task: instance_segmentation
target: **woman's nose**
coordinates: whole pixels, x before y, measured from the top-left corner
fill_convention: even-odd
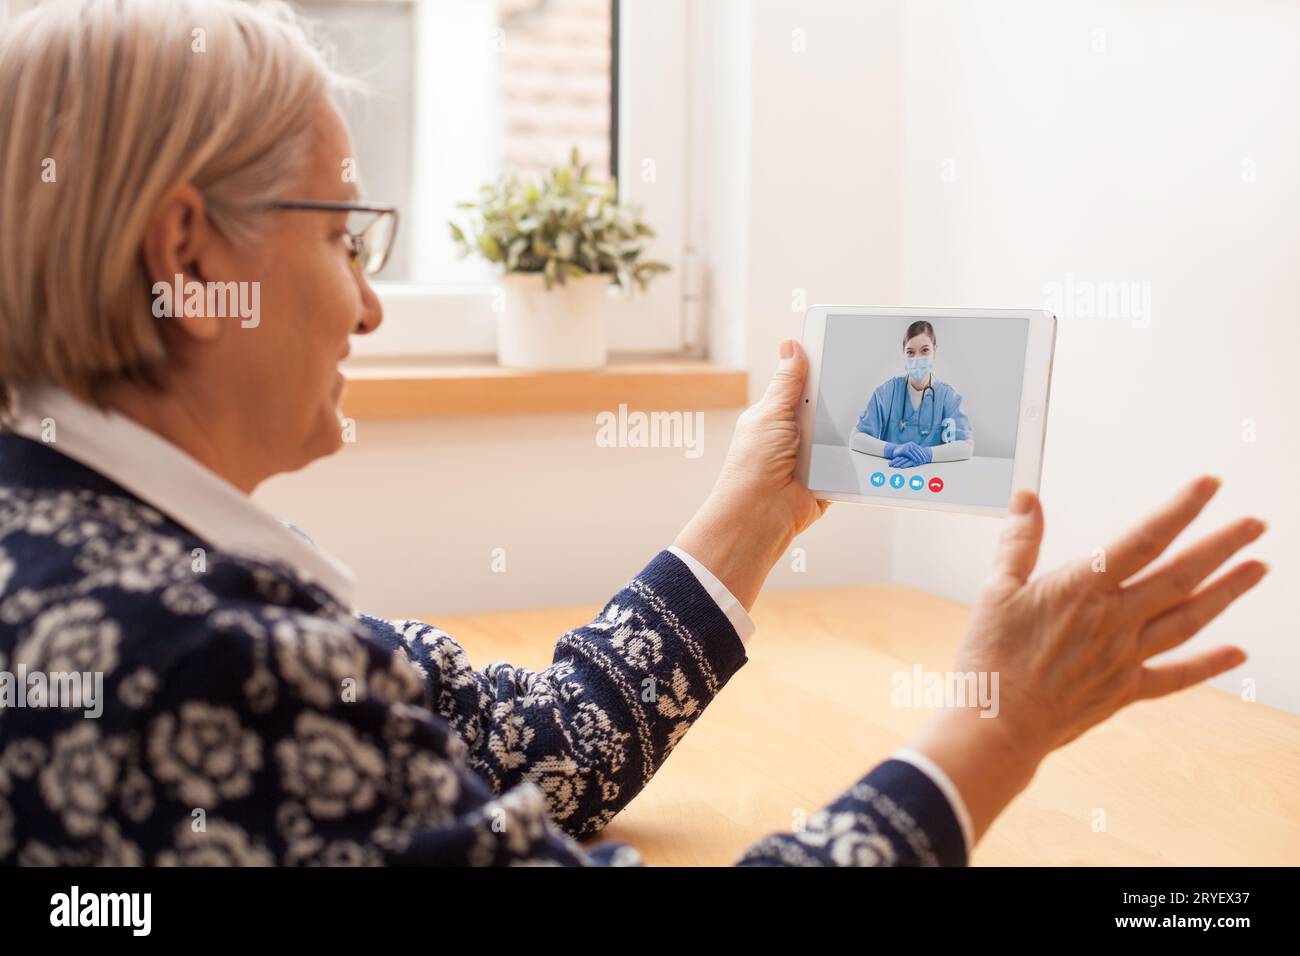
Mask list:
[[[352,334],[368,334],[374,332],[383,322],[383,307],[377,295],[367,279],[363,275],[359,278],[362,300],[362,315]]]

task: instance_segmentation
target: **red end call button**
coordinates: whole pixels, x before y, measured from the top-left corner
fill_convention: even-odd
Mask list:
[[[943,490],[944,484],[943,480],[938,477],[932,477],[928,483],[928,487],[931,492],[937,493]]]

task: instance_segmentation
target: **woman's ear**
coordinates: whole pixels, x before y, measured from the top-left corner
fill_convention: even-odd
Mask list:
[[[207,315],[207,308],[185,308],[186,298],[198,285],[199,297],[190,300],[206,303],[206,277],[202,265],[204,258],[212,254],[214,245],[220,238],[207,216],[206,203],[202,194],[190,184],[177,187],[165,196],[146,229],[141,246],[141,252],[150,284],[156,317],[170,316],[179,330],[196,339],[211,340],[219,333],[219,316]]]

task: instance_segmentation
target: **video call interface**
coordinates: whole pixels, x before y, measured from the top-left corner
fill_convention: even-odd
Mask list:
[[[831,315],[826,320],[809,482],[814,490],[996,508],[1005,507],[1011,495],[1029,321],[1021,318]]]

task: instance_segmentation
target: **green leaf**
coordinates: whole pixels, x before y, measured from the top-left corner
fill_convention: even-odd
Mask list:
[[[456,208],[475,212],[470,229],[449,222],[452,238],[460,247],[461,256],[476,252],[492,263],[504,263],[506,270],[545,274],[547,288],[579,275],[608,274],[621,286],[642,285],[669,268],[663,263],[643,262],[644,240],[656,233],[642,218],[640,205],[617,202],[617,181],[611,177],[605,182],[593,177],[591,169],[576,147],[569,150],[567,163],[558,163],[539,178],[522,179],[509,173],[479,187],[479,200],[456,203]]]

